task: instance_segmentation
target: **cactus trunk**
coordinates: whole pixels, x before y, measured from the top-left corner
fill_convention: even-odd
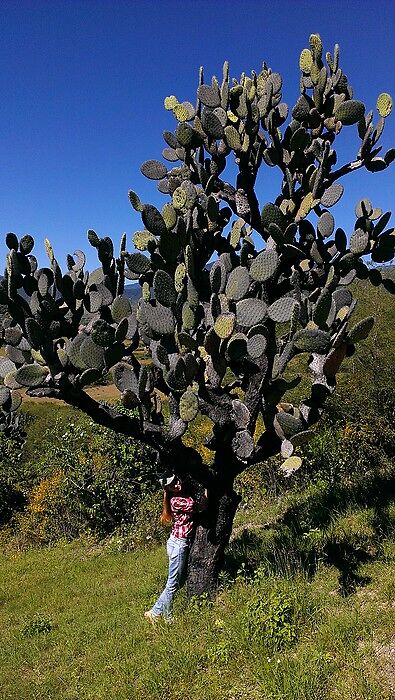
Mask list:
[[[211,497],[209,509],[202,514],[201,521],[197,526],[194,539],[189,554],[187,578],[187,595],[189,599],[206,593],[210,597],[215,595],[218,584],[218,577],[224,563],[224,551],[229,542],[236,511],[241,499],[231,486],[215,498]]]

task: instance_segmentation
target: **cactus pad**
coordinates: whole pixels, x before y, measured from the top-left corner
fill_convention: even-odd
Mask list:
[[[319,219],[317,227],[319,232],[324,239],[331,236],[334,230],[334,224],[335,226],[334,218],[330,212],[323,212]]]
[[[196,317],[195,312],[188,302],[184,302],[182,309],[182,326],[184,331],[189,331],[193,330],[196,324]]]
[[[157,302],[156,305],[150,303],[144,302],[142,307],[144,316],[147,323],[154,332],[160,335],[166,335],[174,333],[175,323],[175,319],[171,309],[164,306]]]
[[[167,96],[164,100],[164,105],[165,109],[170,111],[174,109],[174,107],[178,104],[178,100],[177,99],[174,95],[169,95],[171,96]]]
[[[32,318],[28,318],[25,323],[26,333],[28,339],[31,346],[36,349],[39,349],[44,342],[45,338],[43,331],[41,327],[36,320]]]
[[[286,438],[290,438],[294,435],[301,432],[304,428],[304,424],[302,420],[284,411],[280,411],[280,412],[276,414],[276,419],[285,437]]]
[[[11,392],[9,388],[4,386],[0,386],[0,406],[4,406],[11,401]]]
[[[303,329],[294,334],[293,340],[295,347],[302,352],[324,354],[328,352],[330,348],[330,334],[319,329]]]
[[[251,418],[250,412],[246,406],[242,401],[238,399],[234,399],[232,402],[232,409],[234,413],[234,420],[236,425],[239,430],[247,428],[248,425]]]
[[[242,431],[237,431],[235,436],[232,441],[232,447],[236,456],[241,460],[246,460],[250,457],[254,450],[254,442],[252,437],[247,430],[240,430]]]
[[[102,319],[99,319],[93,323],[91,335],[93,341],[98,345],[102,347],[107,347],[111,345],[114,341],[115,337],[115,331],[112,326]]]
[[[177,222],[177,214],[173,206],[169,202],[163,207],[161,212],[167,228],[169,230],[173,229]]]
[[[247,355],[247,337],[241,333],[237,333],[232,335],[228,342],[226,353],[227,357],[230,361],[239,361]]]
[[[174,368],[170,369],[166,377],[166,381],[170,389],[177,392],[184,392],[187,388],[187,382],[185,370],[185,364],[182,357],[179,357],[175,364]]]
[[[133,243],[134,247],[141,251],[147,250],[150,244],[156,247],[157,241],[154,235],[147,231],[136,231],[133,236]]]
[[[225,126],[224,133],[225,140],[230,149],[237,151],[241,151],[242,147],[242,144],[240,135],[236,128],[232,125]]]
[[[260,253],[252,262],[250,270],[251,277],[256,281],[263,282],[271,278],[279,267],[279,257],[275,249],[266,249]]]
[[[0,357],[0,376],[3,380],[9,373],[16,371],[16,367],[15,365],[12,361],[7,358]]]
[[[136,396],[138,392],[138,383],[137,378],[133,371],[131,366],[124,362],[119,362],[112,367],[111,371],[114,383],[120,392],[131,390]]]
[[[335,205],[340,199],[344,191],[344,187],[339,183],[335,183],[329,187],[321,197],[321,204],[325,207],[329,208]]]
[[[131,309],[130,302],[128,298],[120,295],[115,298],[112,304],[111,311],[113,319],[115,323],[119,323],[123,318],[127,317],[131,313]]]
[[[331,307],[332,300],[332,296],[328,288],[326,286],[322,291],[316,303],[314,308],[312,317],[315,324],[321,328],[325,326],[328,318]]]
[[[48,369],[38,364],[34,363],[30,364],[24,365],[17,370],[15,374],[15,381],[22,386],[31,387],[35,387],[40,385],[45,379],[48,374]]]
[[[199,408],[198,398],[194,392],[190,388],[187,391],[183,393],[181,397],[180,396],[179,409],[180,417],[183,421],[188,422],[192,421],[197,416]]]
[[[133,253],[131,254],[126,254],[125,257],[127,265],[131,272],[135,274],[140,275],[145,274],[150,268],[150,259],[140,253]]]
[[[82,361],[88,368],[93,369],[100,369],[104,367],[104,349],[96,344],[91,337],[87,336],[81,344],[79,352],[80,352],[80,357]]]
[[[221,313],[216,319],[214,325],[214,329],[219,338],[225,339],[231,336],[235,323],[235,315],[232,313]]]
[[[143,175],[149,179],[156,180],[160,180],[166,176],[167,172],[166,166],[159,161],[155,160],[148,160],[142,164],[140,169]]]
[[[236,303],[236,315],[237,323],[241,326],[249,328],[254,325],[258,324],[265,320],[267,316],[267,305],[261,299],[250,298],[252,299],[244,299]]]
[[[336,121],[340,121],[345,125],[349,125],[356,124],[359,120],[363,118],[365,113],[365,106],[362,102],[354,100],[346,100],[339,105],[336,110],[334,116]]]
[[[20,239],[19,246],[20,250],[23,255],[27,255],[30,254],[34,246],[34,240],[32,236],[27,234]]]
[[[381,117],[386,118],[390,114],[392,109],[393,103],[391,96],[387,93],[382,93],[378,96],[377,103],[377,109]]]
[[[221,261],[217,261],[212,267],[210,271],[210,279],[211,289],[213,293],[221,293],[224,291],[226,282],[226,270],[225,266]]]
[[[292,297],[283,297],[278,299],[269,307],[268,312],[269,318],[274,321],[278,323],[285,323],[291,319],[293,310],[296,302]]]
[[[261,215],[262,224],[265,229],[269,231],[270,224],[275,223],[283,231],[287,222],[283,213],[279,207],[271,203],[267,203],[263,208]]]
[[[225,292],[228,299],[235,300],[241,300],[246,294],[250,285],[251,279],[246,267],[236,267],[230,274],[227,281]]]
[[[293,455],[289,457],[284,461],[280,467],[280,469],[284,475],[284,476],[289,477],[298,470],[299,470],[303,463],[301,457]]]
[[[175,304],[177,297],[177,293],[171,276],[163,270],[158,270],[155,274],[153,282],[153,285],[155,297],[159,303],[166,307],[170,307]]]
[[[356,229],[351,236],[350,241],[349,247],[351,252],[355,254],[362,254],[366,250],[369,243],[369,233],[360,229]]]
[[[220,120],[214,112],[205,109],[202,116],[202,124],[203,128],[207,135],[213,139],[221,139],[224,134],[224,130]]]
[[[172,201],[174,209],[177,210],[182,210],[185,206],[187,202],[187,195],[185,191],[182,187],[178,187],[173,193]]]
[[[138,196],[134,191],[130,190],[128,193],[128,197],[131,204],[133,208],[137,211],[142,212],[144,208],[144,206],[141,202]],[[94,245],[93,242],[92,245]]]
[[[267,341],[264,335],[258,333],[249,337],[247,341],[247,350],[248,354],[252,359],[256,359],[262,356],[266,349]]]
[[[202,104],[208,107],[213,108],[220,107],[221,103],[221,99],[220,94],[218,88],[211,86],[202,84],[198,87],[197,94],[198,98]]]
[[[164,220],[161,214],[155,206],[149,205],[144,205],[141,214],[142,218],[145,228],[155,236],[159,236],[167,232],[167,228]]]
[[[303,49],[300,55],[299,62],[300,69],[305,73],[310,73],[313,61],[313,57],[311,52],[309,49],[305,48],[306,49]]]
[[[366,339],[370,333],[373,327],[374,323],[374,318],[370,316],[360,321],[349,331],[347,339],[348,343],[354,344],[361,341]]]
[[[174,274],[174,282],[175,288],[177,292],[182,292],[182,291],[184,287],[184,282],[186,275],[186,268],[184,263],[180,263],[177,267]]]

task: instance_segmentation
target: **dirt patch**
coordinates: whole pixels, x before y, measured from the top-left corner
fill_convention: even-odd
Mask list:
[[[113,402],[119,398],[120,394],[115,385],[111,384],[107,385],[101,385],[89,387],[85,390],[87,394],[99,402]],[[26,390],[20,389],[19,392],[22,396],[24,400],[35,403],[39,402],[54,403],[58,405],[65,403],[59,399],[48,397],[39,397],[29,396],[26,394]]]
[[[388,644],[375,647],[375,654],[377,658],[380,671],[382,676],[385,681],[388,688],[391,692],[395,692],[395,637],[393,637]]]
[[[110,402],[119,399],[120,393],[113,383],[109,385],[89,387],[86,391],[86,393],[99,402],[104,401],[108,401]]]

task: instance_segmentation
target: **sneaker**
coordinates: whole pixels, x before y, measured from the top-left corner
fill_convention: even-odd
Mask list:
[[[155,624],[159,619],[160,617],[159,615],[155,615],[151,610],[147,610],[149,611],[144,612],[144,618],[148,620],[151,624]]]

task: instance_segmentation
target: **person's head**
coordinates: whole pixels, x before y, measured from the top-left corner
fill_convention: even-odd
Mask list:
[[[172,479],[171,483],[166,486],[166,490],[173,494],[180,493],[183,489],[183,484],[181,480],[176,476],[174,476],[173,481]]]
[[[178,493],[183,491],[183,483],[179,477],[174,474],[170,474],[172,475],[162,477],[160,481],[162,486],[164,490],[170,493]]]
[[[180,478],[173,474],[172,475],[166,476],[161,479],[161,484],[164,489],[164,495],[163,508],[161,516],[161,520],[162,524],[166,525],[170,525],[172,521],[172,517],[170,499],[173,494],[181,493],[183,490],[183,484]]]

